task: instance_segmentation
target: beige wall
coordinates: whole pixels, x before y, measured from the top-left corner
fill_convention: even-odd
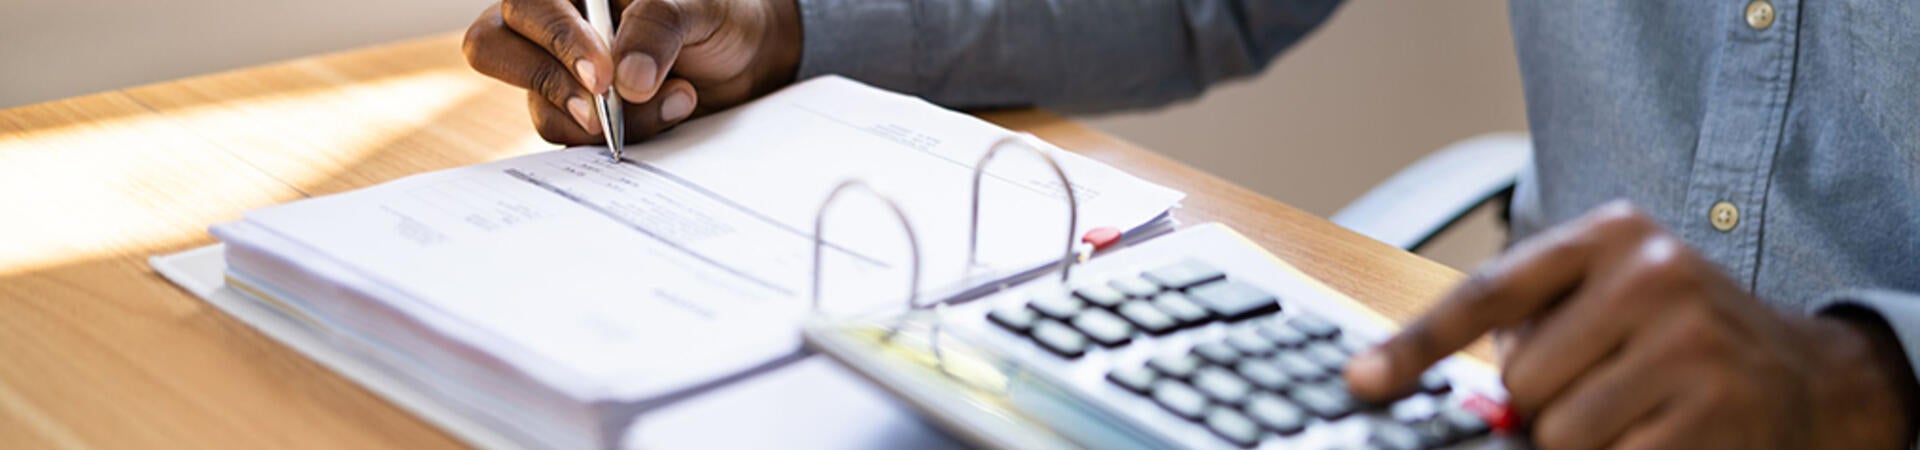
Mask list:
[[[1492,131],[1525,129],[1522,95],[1507,19],[1506,2],[1498,0],[1405,1],[1357,0],[1346,3],[1333,19],[1256,78],[1216,87],[1198,101],[1154,111],[1130,113],[1092,119],[1091,124],[1165,153],[1310,212],[1326,216],[1424,154],[1463,138]],[[1424,254],[1456,267],[1468,268],[1497,250],[1503,238],[1489,211],[1483,211],[1459,229],[1433,243]]]
[[[1200,100],[1155,111],[1129,113],[1092,119],[1094,125],[1208,170],[1309,211],[1326,215],[1430,149],[1482,132],[1525,128],[1503,1],[1492,0],[1405,1],[1357,0],[1345,6],[1333,20],[1259,77],[1219,87]],[[380,0],[172,0],[168,1],[0,0],[0,108],[462,28],[489,0],[384,1]],[[1467,266],[1492,251],[1498,239],[1493,226],[1482,223],[1438,243],[1430,255],[1456,266]]]
[[[460,28],[471,22],[490,0],[467,0],[0,0],[0,108],[355,47]]]

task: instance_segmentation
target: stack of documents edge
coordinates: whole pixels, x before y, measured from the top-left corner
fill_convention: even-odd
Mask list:
[[[614,162],[599,148],[571,148],[413,176],[369,188],[257,210],[211,229],[226,245],[227,285],[333,338],[326,344],[371,364],[460,415],[527,446],[549,448],[613,447],[635,416],[801,359],[800,325],[812,314],[846,314],[905,308],[914,253],[896,218],[877,200],[849,196],[835,202],[823,223],[825,245],[820,310],[812,306],[815,213],[834,186],[860,178],[899,203],[919,238],[919,303],[961,300],[1052,268],[1067,244],[1067,202],[1052,170],[1034,154],[1002,150],[981,179],[978,264],[967,265],[974,164],[1010,132],[966,115],[833,76],[801,83],[756,102],[695,122],[628,152],[626,161]],[[1171,227],[1166,214],[1184,195],[1044,144],[1032,144],[1061,163],[1079,203],[1077,236],[1095,227],[1116,227],[1134,238]]]

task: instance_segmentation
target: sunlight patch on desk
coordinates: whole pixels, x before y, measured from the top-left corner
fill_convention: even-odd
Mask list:
[[[0,125],[0,203],[6,212],[0,223],[0,276],[130,252],[148,252],[175,247],[190,241],[207,241],[205,225],[238,217],[239,211],[299,198],[293,190],[226,155],[171,121],[149,112],[122,94],[109,93],[23,107],[13,117],[34,117],[46,120],[17,119]]]
[[[502,100],[486,91],[491,82],[463,69],[428,70],[361,81],[339,69],[315,63],[292,66],[290,72],[301,78],[296,84],[316,88],[264,93],[225,77],[184,80],[167,89],[136,89],[128,92],[238,158],[310,195],[328,194],[420,171],[422,162],[468,163],[525,153],[527,149],[494,147],[484,144],[485,137],[464,136],[443,125],[448,121],[474,120],[463,112]],[[403,160],[396,163],[380,164],[382,158]],[[524,96],[517,104],[524,109]]]

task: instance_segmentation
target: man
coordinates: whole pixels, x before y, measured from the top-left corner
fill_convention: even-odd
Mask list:
[[[1915,350],[1920,348],[1920,28],[1920,3],[1909,0],[1514,1],[1511,10],[1536,158],[1513,203],[1515,246],[1378,349],[1357,357],[1345,374],[1356,395],[1380,401],[1402,393],[1424,367],[1493,330],[1511,337],[1501,362],[1512,405],[1532,426],[1532,438],[1542,448],[1899,448],[1913,445],[1916,413]],[[628,103],[629,136],[646,137],[693,116],[738,104],[800,78],[835,72],[957,108],[1032,105],[1077,111],[1152,105],[1194,96],[1214,82],[1256,72],[1329,15],[1337,2],[1320,0],[618,0],[623,17],[611,47],[595,41],[574,5],[562,0],[505,0],[474,23],[465,50],[477,70],[528,89],[535,125],[549,141],[579,144],[598,142],[588,93],[612,90]]]

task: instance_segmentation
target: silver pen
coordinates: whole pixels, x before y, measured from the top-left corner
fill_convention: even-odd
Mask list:
[[[611,86],[608,93],[595,93],[597,110],[612,161],[617,163],[623,159],[624,147],[624,126],[623,111],[617,95],[608,95],[613,92]],[[608,0],[586,0],[588,22],[610,50],[614,30]]]

